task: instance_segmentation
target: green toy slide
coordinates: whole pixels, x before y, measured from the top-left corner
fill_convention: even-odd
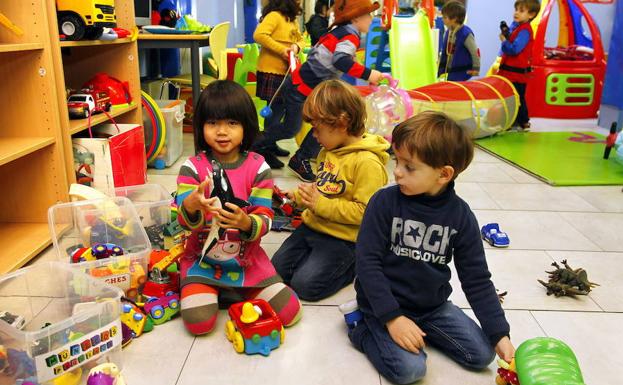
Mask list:
[[[436,53],[434,49],[433,41],[428,19],[424,11],[420,10],[416,15],[406,17],[394,15],[392,19],[392,25],[389,33],[391,72],[393,78],[399,80],[399,87],[408,90],[427,85],[436,82],[437,67]]]

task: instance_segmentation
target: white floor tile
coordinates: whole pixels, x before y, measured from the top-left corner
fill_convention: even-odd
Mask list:
[[[481,149],[475,146],[474,151],[474,157],[472,161],[474,163],[501,163],[502,161],[498,158]]]
[[[568,187],[563,189],[569,189],[589,203],[603,212],[618,213],[623,213],[623,193],[621,190],[621,186],[587,186],[585,187]]]
[[[500,207],[487,193],[480,184],[460,181],[456,183],[455,188],[457,194],[468,203],[471,209],[500,209]]]
[[[546,270],[551,270],[552,257],[543,251],[509,250],[488,249],[487,254],[487,260],[495,287],[501,292],[507,291],[503,305],[504,309],[520,310],[601,311],[598,305],[590,298],[581,296],[577,298],[547,296],[545,288],[536,279],[547,281]],[[453,276],[451,282],[454,290],[450,298],[454,303],[463,308],[470,306],[461,288],[459,280],[453,265]]]
[[[326,306],[330,305],[333,306],[338,306],[351,300],[356,298],[356,292],[354,288],[354,284],[350,284],[345,287],[332,296],[319,301],[315,302],[302,301],[302,303],[311,305]]]
[[[533,312],[536,319],[548,336],[559,339],[567,344],[574,352],[577,358],[586,384],[613,385],[619,385],[621,381],[617,374],[617,368],[623,367],[623,346],[620,342],[620,328],[623,323],[623,314],[603,313],[537,312]]]
[[[269,357],[254,355],[237,354],[230,343],[226,340],[223,330],[227,316],[221,312],[216,331],[208,336],[197,338],[191,350],[177,385],[230,384],[247,384],[251,382],[258,384],[324,384],[359,384],[379,385],[379,375],[360,352],[351,346],[347,336],[346,327],[342,317],[336,307],[305,306],[302,321],[286,330],[285,343],[277,349],[272,351]]]
[[[594,282],[600,285],[596,287],[590,292],[589,297],[597,303],[604,311],[615,312],[623,312],[623,297],[621,294],[623,291],[623,273],[621,267],[623,260],[623,253],[613,253],[605,252],[595,253],[562,251],[548,251],[547,253],[555,260],[559,262],[566,258],[569,264],[573,269],[582,268],[587,272],[589,281]]]
[[[623,234],[620,229],[623,229],[623,214],[597,213],[561,213],[560,215],[587,238],[600,247],[604,251],[623,251]],[[558,248],[549,248],[555,250]]]
[[[513,183],[514,179],[502,170],[497,163],[473,163],[457,177],[457,182],[475,182],[498,183]]]
[[[503,161],[497,165],[517,183],[541,184],[545,183],[543,181],[516,166]]]
[[[531,210],[554,211],[563,211],[598,212],[599,210],[571,191],[558,188],[543,184],[491,183],[483,183],[482,187],[488,194],[502,209],[509,210]]]
[[[175,385],[193,343],[194,337],[187,332],[179,315],[177,318],[164,324],[155,326],[151,332],[145,333],[135,340],[123,350],[124,362],[123,374],[127,384],[138,385],[142,384]]]
[[[553,250],[579,250],[602,251],[599,247],[563,219],[562,214],[554,212],[530,211],[474,210],[481,226],[494,222],[499,223],[500,229],[508,234],[510,241],[510,249]]]

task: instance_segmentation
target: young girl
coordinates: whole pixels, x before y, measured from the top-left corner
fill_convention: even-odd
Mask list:
[[[303,37],[299,30],[296,19],[302,12],[299,0],[269,0],[262,11],[262,16],[253,36],[256,42],[261,45],[262,49],[259,56],[257,66],[257,81],[256,96],[268,103],[275,96],[271,105],[272,113],[270,117],[265,118],[265,128],[280,124],[285,112],[284,100],[281,93],[274,95],[284,79],[288,69],[290,52],[298,53],[303,46]],[[269,140],[257,146],[256,151],[263,155],[271,168],[281,168],[285,165],[276,157],[290,155],[287,151],[278,147],[275,142]]]
[[[200,97],[193,124],[196,155],[188,158],[181,168],[177,181],[178,185],[176,203],[178,207],[178,220],[182,226],[193,232],[186,242],[185,253],[181,261],[181,314],[188,331],[196,335],[210,332],[215,326],[218,308],[218,293],[225,288],[232,288],[245,299],[260,298],[269,302],[285,326],[290,326],[300,319],[301,306],[296,294],[281,281],[260,243],[260,238],[269,231],[272,219],[271,200],[273,185],[270,169],[261,156],[248,150],[258,132],[258,123],[255,107],[250,97],[240,85],[230,81],[215,81],[205,88]],[[218,197],[210,197],[213,187],[219,190],[231,188],[237,201],[246,201],[249,205],[243,208],[228,202],[220,209]],[[211,228],[217,224],[220,228],[218,241],[202,250]],[[223,181],[215,180],[219,185],[215,187],[211,176],[216,167],[224,171]]]

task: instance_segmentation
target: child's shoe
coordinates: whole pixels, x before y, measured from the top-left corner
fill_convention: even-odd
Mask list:
[[[357,325],[363,318],[363,313],[359,309],[356,299],[350,301],[343,304],[339,305],[339,309],[344,316],[345,321],[349,329],[354,329]]]
[[[288,164],[288,168],[295,173],[298,178],[303,181],[311,183],[316,179],[316,175],[313,172],[313,170],[309,160],[307,159],[300,159],[296,154],[291,157]]]

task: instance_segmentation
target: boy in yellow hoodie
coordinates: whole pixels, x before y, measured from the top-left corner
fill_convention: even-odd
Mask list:
[[[287,193],[298,205],[306,208],[302,215],[303,223],[282,245],[272,259],[273,264],[285,283],[291,286],[302,300],[315,301],[328,297],[353,281],[355,273],[355,242],[369,198],[389,180],[385,167],[389,157],[388,153],[389,143],[382,137],[365,132],[365,104],[357,91],[351,86],[339,80],[326,80],[315,88],[306,100],[303,109],[303,119],[313,125],[313,135],[323,147],[317,158],[317,177],[314,183],[300,185],[297,191]]]

